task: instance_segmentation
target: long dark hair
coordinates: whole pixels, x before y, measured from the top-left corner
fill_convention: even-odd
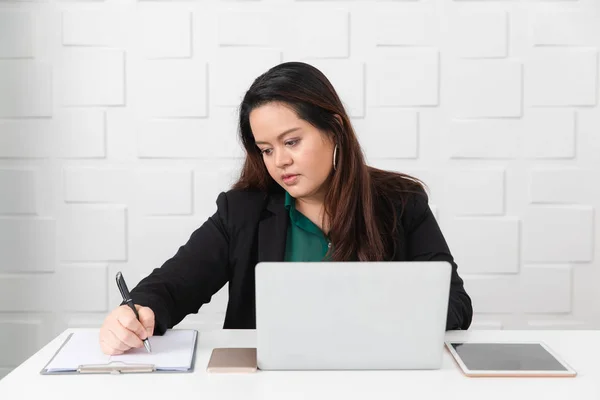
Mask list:
[[[328,236],[332,243],[332,249],[329,258],[333,261],[389,261],[395,253],[397,244],[394,239],[398,222],[397,209],[400,203],[403,211],[409,193],[424,193],[424,182],[407,174],[385,171],[366,165],[363,153],[344,107],[333,86],[323,73],[313,66],[300,62],[287,62],[278,65],[256,78],[245,95],[239,109],[239,133],[246,152],[246,158],[238,182],[233,185],[233,189],[252,190],[271,192],[284,190],[268,173],[261,154],[255,143],[249,120],[250,111],[269,102],[283,102],[297,113],[299,118],[306,121],[331,137],[338,146],[336,171],[332,170],[331,182],[324,199],[324,214],[329,220],[330,229]]]

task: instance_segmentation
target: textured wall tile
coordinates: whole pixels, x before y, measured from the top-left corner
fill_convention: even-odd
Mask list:
[[[0,188],[2,188],[2,194],[0,197],[0,214],[35,214],[37,209],[36,202],[36,171],[23,169],[0,169]]]
[[[138,45],[142,55],[148,58],[184,58],[191,57],[192,15],[190,12],[182,10],[158,8],[156,9],[140,9],[137,15],[138,21]]]
[[[378,158],[418,158],[418,114],[413,111],[409,111],[396,108],[368,108],[365,119],[354,119],[353,125],[367,158],[371,160]]]
[[[533,109],[529,108],[525,113],[520,129],[522,130],[523,146],[522,145],[524,155],[529,158],[572,158],[575,156],[576,136],[575,127],[576,127],[574,111],[563,109]]]
[[[437,44],[439,33],[439,18],[435,13],[428,11],[391,11],[388,9],[379,9],[374,12],[370,22],[376,32],[376,44],[385,46],[389,45],[420,46],[432,46]]]
[[[518,157],[548,159],[574,158],[575,152],[575,115],[573,111],[564,109],[536,109],[528,108],[521,119],[490,118],[475,120],[466,120],[454,119],[447,127],[445,142],[451,159],[512,159]]]
[[[577,156],[585,163],[590,166],[599,161],[598,154],[600,154],[600,135],[597,134],[600,132],[600,113],[597,112],[599,108],[588,108],[586,109],[577,111],[576,131],[578,144],[577,149]],[[592,167],[591,169],[600,170]]]
[[[598,55],[597,49],[587,48],[536,48],[525,62],[525,101],[527,105],[540,106],[583,106],[596,104]]]
[[[191,59],[189,60],[157,60],[144,62],[136,72],[137,76],[131,79],[135,79],[137,105],[139,109],[139,113],[151,117],[206,117],[208,112],[207,93],[207,68],[206,63]]]
[[[508,16],[506,12],[468,10],[449,17],[450,21],[451,47],[455,55],[459,57],[470,58],[497,58],[507,56],[508,24]]]
[[[513,217],[504,218],[457,218],[452,220],[444,234],[455,260],[459,266],[459,272],[470,274],[490,274],[519,273],[520,247],[520,231],[519,220]]]
[[[2,254],[2,261],[0,264],[0,273],[5,272],[48,272],[55,270],[56,256],[56,221],[51,219],[13,218],[0,218],[0,254]]]
[[[226,11],[218,13],[218,44],[221,46],[268,46],[274,44],[275,36],[281,34],[274,29],[275,25],[273,21],[277,18],[275,14],[267,12]]]
[[[0,157],[11,158],[45,158],[49,157],[70,158],[104,158],[106,154],[105,145],[105,119],[103,111],[90,108],[61,108],[52,119],[8,119],[0,122]]]
[[[243,163],[243,160],[238,160],[234,159],[228,160],[223,159],[219,160],[209,160],[205,161],[197,167],[194,173],[195,187],[202,191],[203,195],[194,196],[194,206],[195,214],[199,216],[206,217],[210,216],[217,210],[216,201],[220,192],[229,190],[234,183],[238,180]]]
[[[190,158],[208,156],[210,147],[202,144],[210,134],[207,121],[203,120],[190,120],[161,120],[151,121],[138,125],[137,132],[138,158]]]
[[[145,120],[145,118],[139,118],[132,112],[131,108],[115,108],[106,109],[105,116],[106,152],[110,157],[111,160],[135,160],[137,157],[137,127],[141,120]]]
[[[4,276],[0,277],[0,312],[54,312],[58,303],[58,292],[55,286],[55,275],[41,274],[34,274],[30,275],[18,275]]]
[[[41,119],[9,119],[5,120],[0,120],[0,158],[42,158],[51,156],[53,154],[51,150],[52,143],[51,138],[46,132],[52,131],[52,124],[50,121]]]
[[[56,277],[60,291],[59,301],[61,310],[76,312],[104,312],[108,311],[107,302],[108,284],[107,269],[107,265],[61,265]],[[116,286],[113,280],[109,281]],[[72,300],[77,298],[77,302]]]
[[[53,69],[51,65],[37,60],[0,60],[0,94],[0,117],[48,117],[52,116],[53,99],[52,82],[52,74]]]
[[[140,219],[138,223],[131,228],[132,233],[131,246],[131,262],[138,267],[141,272],[149,273],[155,268],[161,267],[163,263],[175,255],[181,245],[182,247],[189,239],[193,232],[203,224],[210,215],[203,215],[196,217],[174,217],[146,218]],[[134,277],[131,272],[126,274],[129,287],[133,288],[134,282]]]
[[[34,57],[33,46],[33,24],[30,12],[4,10],[0,12],[0,58],[30,58]]]
[[[147,215],[188,215],[192,213],[193,195],[193,179],[192,172],[188,170],[148,170],[136,172],[137,204],[140,208],[140,211]]]
[[[430,106],[438,104],[439,68],[439,53],[435,50],[413,50],[389,48],[379,48],[375,59],[371,62],[367,71],[368,77],[367,81],[370,88],[373,104],[379,106]]]
[[[522,67],[518,61],[480,60],[458,61],[452,65],[449,75],[448,85],[450,93],[449,100],[449,106],[454,117],[461,118],[496,117],[517,117],[521,115],[522,98]]]
[[[56,71],[59,75],[60,89],[59,93],[62,106],[74,106],[125,105],[125,56],[123,51],[110,49],[76,48],[63,48],[60,54],[59,66]]]
[[[115,206],[98,206],[78,205],[66,207],[61,215],[59,229],[59,237],[60,259],[66,261],[100,261],[127,260],[126,211],[125,207]]]
[[[463,276],[465,289],[471,298],[473,303],[474,308],[479,313],[510,313],[519,311],[519,287],[518,276]]]
[[[527,325],[528,329],[549,330],[572,330],[595,329],[592,321],[588,321],[565,319],[536,319],[527,321]]]
[[[458,215],[501,215],[504,213],[505,185],[505,173],[503,169],[466,169],[454,170],[448,173],[446,180],[445,194],[451,211]]]
[[[125,32],[124,25],[126,22],[124,19],[125,15],[121,13],[107,11],[98,9],[92,10],[71,10],[63,11],[62,16],[62,45],[93,46],[106,46],[113,47],[118,45]]]
[[[37,352],[43,344],[41,339],[42,328],[41,321],[14,320],[4,317],[0,319],[0,343],[13,345],[4,345],[2,355],[0,358],[0,367],[9,367],[18,365]]]
[[[81,315],[80,313],[76,313],[76,315],[71,315],[67,313],[63,316],[64,325],[68,328],[81,328],[98,329],[98,327],[102,325],[106,316],[106,312],[101,313],[88,315],[87,314]],[[129,280],[127,280],[129,290],[133,289],[129,285]],[[117,306],[115,305],[114,307],[110,307],[111,310]]]
[[[419,179],[424,182],[427,186],[426,190],[428,195],[430,208],[439,202],[443,201],[443,197],[440,197],[443,193],[445,174],[439,170],[416,165],[405,164],[402,163],[403,160],[384,159],[382,160],[375,160],[372,164],[377,168],[403,173]]]
[[[239,131],[239,105],[235,107],[217,107],[212,110],[209,126],[211,134],[207,136],[211,139],[205,141],[210,158],[227,159],[245,157],[245,150],[243,146]]]
[[[118,168],[72,167],[64,168],[63,174],[64,180],[64,199],[66,202],[101,203],[106,203],[123,202],[127,199],[128,187],[131,184],[128,169]]]
[[[211,121],[204,119],[186,119],[176,120],[154,120],[141,123],[136,127],[137,135],[138,157],[143,158],[207,158],[230,157],[238,155],[240,146],[237,142],[237,133],[231,129],[225,129],[225,124],[218,127]]]
[[[586,202],[591,203],[593,199],[594,182],[600,182],[600,173],[598,172],[585,169],[563,168],[555,168],[536,168],[530,172],[530,199],[532,203],[569,203],[573,204]]]
[[[585,206],[537,206],[527,208],[523,222],[523,255],[525,261],[536,262],[590,262],[593,258],[594,248],[593,244],[594,220],[594,208]]]
[[[104,158],[106,155],[106,138],[105,131],[106,127],[105,114],[102,110],[95,109],[75,108],[75,109],[63,108],[56,116],[53,127],[53,132],[57,135],[56,139],[52,141],[52,154],[64,158]]]
[[[245,93],[257,77],[281,62],[281,52],[274,50],[269,50],[246,48],[222,48],[217,51],[216,60],[210,67],[210,78],[211,84],[210,101],[219,106],[239,106]],[[240,64],[245,67],[239,68]]]
[[[309,63],[320,70],[331,83],[342,101],[349,116],[356,117],[360,117],[364,116],[365,110],[365,67],[364,63],[345,60],[314,60]]]
[[[537,10],[530,18],[529,33],[529,39],[534,46],[554,45],[575,46],[579,45],[586,46],[597,46],[597,37],[600,37],[600,28],[597,17],[594,13],[589,13],[575,12],[563,10],[551,10],[545,11],[541,10]]]
[[[519,154],[520,133],[519,130],[520,125],[519,121],[504,119],[482,119],[478,120],[454,120],[449,123],[445,133],[447,136],[445,141],[448,154],[453,159],[511,159],[516,158]]]
[[[503,329],[503,325],[501,321],[486,320],[476,321],[474,320],[469,328],[469,329],[478,330],[499,330]]]
[[[202,332],[219,331],[223,329],[225,313],[204,313],[202,307],[197,315],[192,314],[186,317],[179,325],[184,329],[186,328],[191,329],[197,329]]]
[[[350,17],[348,11],[341,10],[301,11],[286,15],[286,22],[287,28],[283,33],[287,35],[286,46],[284,50],[284,59],[289,60],[315,58],[347,58],[349,54],[349,23]]]
[[[530,313],[567,313],[571,311],[571,292],[572,290],[571,267],[567,265],[525,265],[521,272],[521,294],[523,311]]]

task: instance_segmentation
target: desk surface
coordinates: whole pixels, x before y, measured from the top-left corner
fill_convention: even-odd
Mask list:
[[[544,341],[579,373],[576,378],[471,378],[463,376],[446,349],[441,370],[425,371],[261,371],[251,374],[207,374],[206,367],[213,347],[255,347],[255,330],[227,330],[199,333],[195,372],[185,374],[85,375],[51,376],[40,375],[39,372],[73,329],[68,329],[23,363],[0,381],[0,399],[36,398],[51,399],[113,398],[150,399],[181,398],[185,395],[202,399],[248,399],[252,400],[285,399],[398,399],[408,394],[412,398],[439,399],[520,399],[541,398],[545,400],[562,399],[600,399],[600,331],[495,331],[483,330],[446,332],[446,340]]]

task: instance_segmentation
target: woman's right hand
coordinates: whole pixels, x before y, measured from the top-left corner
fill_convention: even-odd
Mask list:
[[[129,349],[143,347],[143,339],[152,336],[154,330],[155,320],[154,312],[148,307],[135,305],[137,311],[139,315],[140,320],[138,321],[132,309],[126,305],[121,305],[115,309],[106,317],[100,330],[99,340],[103,353],[110,355],[122,354]]]

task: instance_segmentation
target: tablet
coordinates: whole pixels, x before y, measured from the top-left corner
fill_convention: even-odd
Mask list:
[[[464,374],[471,377],[576,377],[576,371],[560,358],[545,344],[541,342],[464,342],[446,341],[445,345]]]

